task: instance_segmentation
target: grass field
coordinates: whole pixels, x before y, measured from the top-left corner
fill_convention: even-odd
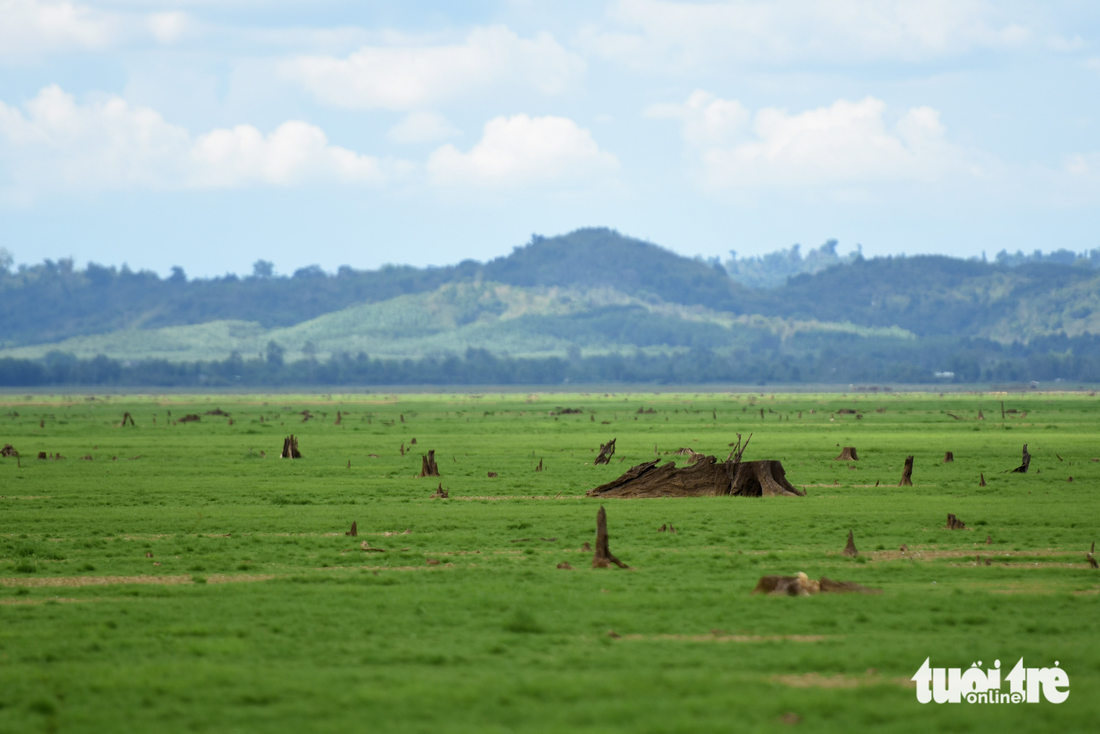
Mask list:
[[[1100,398],[1086,395],[601,394],[518,395],[9,396],[0,400],[0,444],[12,443],[22,456],[0,459],[0,732],[260,731],[501,732],[957,731],[1066,732],[1096,730],[1100,707],[1100,575],[1084,557],[1100,528]],[[724,458],[736,433],[751,434],[746,459],[779,459],[806,498],[606,500],[612,549],[632,570],[593,570],[581,544],[594,541],[597,502],[583,493],[638,463],[685,446]],[[1070,697],[1064,704],[920,705],[909,680],[929,655],[933,666],[969,668],[972,662],[1060,666],[1070,678]],[[750,596],[759,576],[801,572],[882,588],[881,595]],[[435,449],[448,499],[430,499],[440,480],[415,478],[426,450]],[[593,466],[594,449],[614,436],[619,449],[610,466]],[[285,435],[298,436],[303,460],[277,459]],[[914,487],[896,487],[908,454],[915,455]],[[1029,474],[1010,474],[1026,442],[1033,457]],[[858,447],[857,464],[832,460],[848,445]],[[839,555],[852,529],[860,557]],[[965,522],[967,530],[944,529],[949,511]],[[137,426],[117,426],[129,411]],[[344,535],[355,520],[359,537]]]

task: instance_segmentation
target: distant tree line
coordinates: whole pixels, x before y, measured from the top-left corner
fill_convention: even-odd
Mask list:
[[[171,362],[166,360],[120,361],[101,356],[85,360],[55,351],[42,360],[0,359],[0,387],[233,387],[419,385],[548,385],[608,383],[685,385],[706,383],[767,384],[859,384],[1010,383],[1063,381],[1078,383],[1100,383],[1100,337],[1074,337],[1054,337],[1006,346],[986,340],[900,342],[896,340],[831,339],[798,355],[760,346],[723,355],[701,346],[675,354],[630,353],[580,357],[521,358],[497,356],[485,350],[469,349],[465,354],[409,360],[371,358],[365,354],[337,354],[324,361],[313,359],[285,362],[278,347],[269,347],[265,358],[244,359],[238,352],[221,361]]]

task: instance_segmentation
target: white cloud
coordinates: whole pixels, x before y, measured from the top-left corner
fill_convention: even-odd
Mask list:
[[[1100,57],[1091,57],[1084,62],[1085,67],[1094,71],[1100,73]]]
[[[330,56],[302,56],[281,64],[281,73],[287,78],[298,82],[324,103],[347,108],[411,110],[434,105],[438,102],[505,85],[520,85],[551,94],[563,92],[584,70],[584,61],[566,51],[547,32],[523,40],[507,28],[495,26],[473,30],[461,45],[398,45],[365,47],[343,59]]]
[[[590,133],[569,119],[560,117],[533,117],[522,114],[509,117],[496,117],[485,124],[481,140],[466,154],[449,144],[437,149],[429,158],[427,169],[431,182],[443,186],[466,185],[486,187],[508,187],[530,185],[562,185],[573,188],[580,188],[611,175],[618,165],[616,158],[598,147]]]
[[[388,131],[387,138],[399,143],[424,143],[441,141],[458,135],[460,131],[449,123],[447,119],[438,113],[428,112],[414,112],[409,114],[400,122]]]
[[[172,189],[234,187],[261,184],[288,186],[313,182],[380,183],[385,179],[379,160],[330,144],[321,128],[299,121],[286,122],[267,135],[248,125],[214,130],[194,138],[186,129],[169,123],[153,109],[133,106],[117,96],[81,105],[57,86],[49,86],[25,105],[25,111],[0,103],[0,172],[23,197],[35,191],[63,188],[85,191],[139,188]]]
[[[685,69],[703,67],[721,60],[776,65],[805,61],[830,64],[879,60],[919,61],[963,53],[973,49],[1014,47],[1030,42],[1035,33],[1026,25],[1006,16],[1004,7],[982,0],[729,0],[725,2],[684,3],[661,0],[618,0],[609,10],[610,27],[586,27],[581,38],[592,52],[645,68]]]
[[[709,187],[798,187],[856,185],[902,181],[934,181],[949,171],[969,170],[971,174],[981,174],[968,155],[949,143],[936,110],[920,106],[900,113],[892,124],[888,123],[889,111],[885,103],[871,96],[857,102],[840,100],[828,106],[793,114],[775,107],[759,110],[748,125],[749,115],[740,104],[697,91],[682,105],[663,105],[657,109],[663,116],[681,118],[687,140],[694,146],[704,181]]]
[[[687,142],[695,146],[721,145],[730,143],[744,134],[750,115],[749,111],[737,100],[723,100],[704,90],[695,90],[684,104],[660,104],[652,105],[645,110],[645,116],[658,119],[677,119],[682,121],[683,136]]]
[[[158,41],[164,44],[173,44],[188,30],[191,22],[185,13],[175,11],[152,14],[148,18],[148,25],[151,32]]]
[[[45,2],[41,0],[0,0],[0,58],[16,58],[35,55],[45,52],[96,49],[106,46],[119,31],[117,21],[113,16],[96,11],[88,7],[67,2]]]

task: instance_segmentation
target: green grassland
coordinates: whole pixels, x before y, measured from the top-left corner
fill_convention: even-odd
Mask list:
[[[1084,554],[1100,532],[1100,397],[1080,395],[597,394],[426,395],[10,396],[0,400],[0,444],[12,443],[22,456],[0,459],[0,732],[274,731],[497,732],[960,731],[1092,731],[1100,714],[1100,573],[1089,568]],[[587,499],[584,492],[636,464],[684,446],[724,458],[737,434],[753,434],[745,459],[780,459],[805,498]],[[1064,704],[920,705],[908,680],[929,655],[933,666],[968,668],[972,662],[1061,666],[1071,678],[1070,697]],[[881,595],[755,596],[750,593],[760,575],[801,572],[882,588]],[[597,508],[607,508],[612,550],[631,570],[593,570],[581,544],[593,541]],[[594,449],[614,436],[619,449],[610,466],[593,466]],[[426,450],[435,449],[442,478],[415,478]],[[285,435],[298,436],[302,460],[277,459]],[[914,487],[896,487],[908,454],[915,455]],[[1033,458],[1028,474],[1010,474],[1026,441]],[[840,556],[848,531],[853,530],[860,557]],[[847,445],[858,447],[858,463],[833,461]],[[967,530],[944,529],[949,511],[967,523]],[[429,498],[440,483],[450,499]],[[118,427],[127,410],[138,425]],[[344,535],[354,520],[360,536]]]

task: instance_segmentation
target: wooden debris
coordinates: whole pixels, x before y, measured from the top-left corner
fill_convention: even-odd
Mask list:
[[[613,563],[621,568],[629,568],[609,551],[609,538],[607,530],[606,512],[602,504],[597,515],[597,532],[596,547],[591,568],[610,568]]]
[[[303,417],[301,423],[305,423],[314,417],[307,408],[300,413]]]
[[[858,461],[857,451],[855,447],[843,447],[841,453],[833,460],[838,461]]]
[[[436,565],[440,565],[440,560],[431,558],[427,558],[426,561],[426,565],[432,566]]]
[[[0,448],[0,457],[8,458],[9,457],[18,457],[19,455],[18,451],[14,448],[12,444],[5,444],[1,450]]]
[[[902,544],[898,549],[902,552],[908,552],[909,550],[907,544]]]
[[[427,476],[437,477],[441,476],[438,469],[434,455],[434,450],[429,450],[428,455],[422,455],[422,468],[418,477],[429,477]]]
[[[345,536],[357,537],[357,526],[356,521],[353,521],[350,530],[345,532]]]
[[[859,554],[854,543],[854,533],[850,529],[846,545],[841,554],[848,557],[857,557]]]
[[[563,562],[558,564],[557,564],[556,568],[560,570],[575,570],[568,562]]]
[[[599,453],[594,462],[595,465],[605,464],[609,464],[611,458],[615,452],[616,439],[612,438],[607,444],[601,444]]]
[[[432,500],[437,498],[444,499],[449,498],[449,492],[443,488],[440,482],[437,489],[430,497]]]
[[[591,552],[592,550],[591,546],[588,542],[584,542],[582,546],[581,551],[586,552]]]
[[[1022,451],[1022,462],[1020,466],[1004,473],[1027,473],[1031,459],[1031,455],[1029,454],[1027,444],[1024,444]]]
[[[541,472],[544,470],[543,467],[543,461],[544,460],[540,459],[539,464],[536,466],[535,471],[537,472]]]
[[[988,486],[984,478],[984,473],[980,473],[980,479],[979,486],[982,487]]]
[[[949,513],[947,517],[947,524],[946,529],[955,530],[962,530],[966,529],[965,523],[960,520],[953,514]]]
[[[334,425],[341,425],[342,421],[342,412],[338,410],[336,418],[334,422]]]
[[[386,552],[385,549],[371,547],[368,541],[363,541],[360,546],[361,550],[368,552],[381,553]]]
[[[685,455],[689,457],[688,461],[689,465],[694,464],[707,457],[704,454],[696,452],[692,449],[688,447],[684,447],[673,453],[676,455]]]
[[[497,472],[489,471],[487,473],[487,477],[490,478],[497,478],[498,476]]]
[[[299,453],[297,438],[292,434],[284,439],[284,442],[280,458],[300,459],[303,456]]]
[[[187,414],[175,422],[180,423],[197,422],[201,421],[201,417],[196,414]]]
[[[205,412],[205,415],[230,417],[229,413],[223,411],[219,408],[215,408],[214,410]]]
[[[772,460],[741,462],[730,460],[719,463],[714,456],[707,456],[690,466],[678,468],[671,461],[659,467],[657,460],[634,466],[615,480],[588,491],[587,496],[601,496],[625,498],[732,496],[758,497],[765,496],[804,496],[804,492],[792,485],[786,478],[781,462]]]
[[[405,454],[405,449],[404,442],[402,442],[400,446],[400,455],[403,457]]]
[[[415,445],[417,445],[417,440],[414,436],[410,441],[410,446]]]
[[[820,593],[853,593],[876,594],[881,593],[881,589],[868,588],[854,582],[840,581],[834,581],[823,575],[819,581],[812,580],[805,573],[801,572],[796,576],[786,576],[770,575],[761,577],[751,593],[781,596],[808,596]]]
[[[954,457],[952,451],[946,451],[944,458],[944,463],[950,463],[954,462]]]
[[[136,427],[136,425],[132,416],[129,412],[124,412],[124,413],[120,427],[125,427],[129,421],[129,425]]]
[[[903,476],[898,486],[913,486],[911,481],[914,457],[911,455],[906,458],[903,470]]]
[[[39,451],[37,457],[40,460],[47,460],[47,453],[44,451]]]
[[[403,414],[400,414],[400,421],[401,423],[405,423],[406,422]]]
[[[981,409],[979,409],[977,419],[980,420],[985,420],[984,414],[983,413]]]
[[[987,537],[985,543],[988,545],[992,545],[993,542],[991,537],[992,536],[987,534]]]

